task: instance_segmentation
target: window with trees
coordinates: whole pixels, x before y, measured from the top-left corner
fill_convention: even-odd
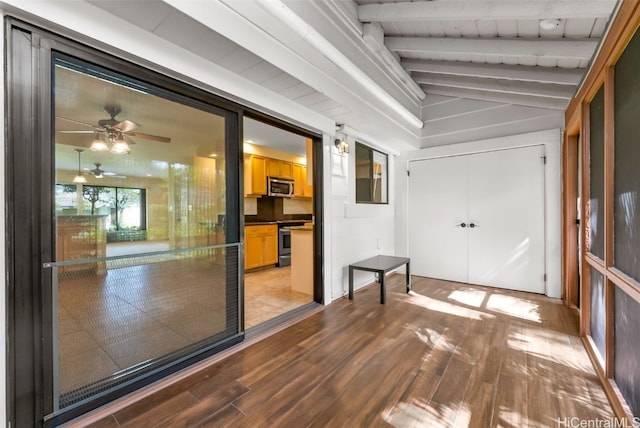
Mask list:
[[[56,189],[56,210],[58,214],[67,215],[107,215],[106,225],[109,232],[120,231],[139,231],[146,230],[146,189],[134,188],[116,187],[68,184],[57,184]]]

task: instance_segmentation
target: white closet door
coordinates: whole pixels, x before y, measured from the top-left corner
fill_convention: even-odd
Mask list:
[[[467,156],[460,156],[412,162],[410,168],[409,191],[409,237],[412,274],[422,276],[468,283],[467,264],[467,229],[456,225],[467,222]]]
[[[545,293],[544,204],[544,146],[534,146],[525,148],[497,151],[469,156],[469,184],[468,188],[469,212],[468,222],[477,226],[469,229],[469,283],[539,293]]]

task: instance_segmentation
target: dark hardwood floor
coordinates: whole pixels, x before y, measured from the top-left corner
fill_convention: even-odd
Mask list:
[[[415,277],[411,294],[404,294],[404,275],[391,275],[388,280],[387,305],[380,305],[377,283],[357,293],[354,300],[341,299],[317,313],[212,365],[196,374],[93,423],[91,427],[371,427],[385,426],[406,427],[557,427],[559,419],[576,417],[582,420],[611,419],[613,413],[578,335],[578,315],[557,301],[543,296]]]

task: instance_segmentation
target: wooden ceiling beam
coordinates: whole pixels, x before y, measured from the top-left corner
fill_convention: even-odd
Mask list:
[[[466,1],[453,0],[449,1],[428,1],[358,5],[358,17],[361,22],[437,21],[480,20],[503,20],[507,19],[522,20],[601,18],[608,18],[616,2],[615,0],[523,0],[519,1],[507,0],[479,1]]]
[[[569,69],[554,67],[545,67],[478,63],[454,61],[413,60],[407,59],[402,61],[402,65],[408,72],[421,72],[460,76],[477,77],[499,79],[509,79],[522,81],[559,84],[566,85],[579,85],[585,70],[577,69]]]
[[[582,60],[589,60],[598,45],[599,39],[530,39],[518,38],[510,39],[496,38],[488,39],[472,38],[394,37],[385,37],[385,44],[390,50],[398,52],[415,53],[424,55],[433,54],[450,54],[479,55],[501,57],[513,56],[517,57],[532,56],[542,58],[570,58]]]

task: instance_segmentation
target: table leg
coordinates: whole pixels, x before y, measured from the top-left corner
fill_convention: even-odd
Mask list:
[[[410,266],[410,262],[407,262],[406,265],[406,291],[408,294],[411,290],[411,279]]]
[[[349,300],[353,300],[353,296],[354,292],[353,287],[353,278],[354,274],[353,273],[354,269],[350,266],[349,267]]]
[[[386,274],[382,271],[380,272],[379,272],[380,292],[380,302],[381,304],[385,304],[386,300],[385,279]]]

